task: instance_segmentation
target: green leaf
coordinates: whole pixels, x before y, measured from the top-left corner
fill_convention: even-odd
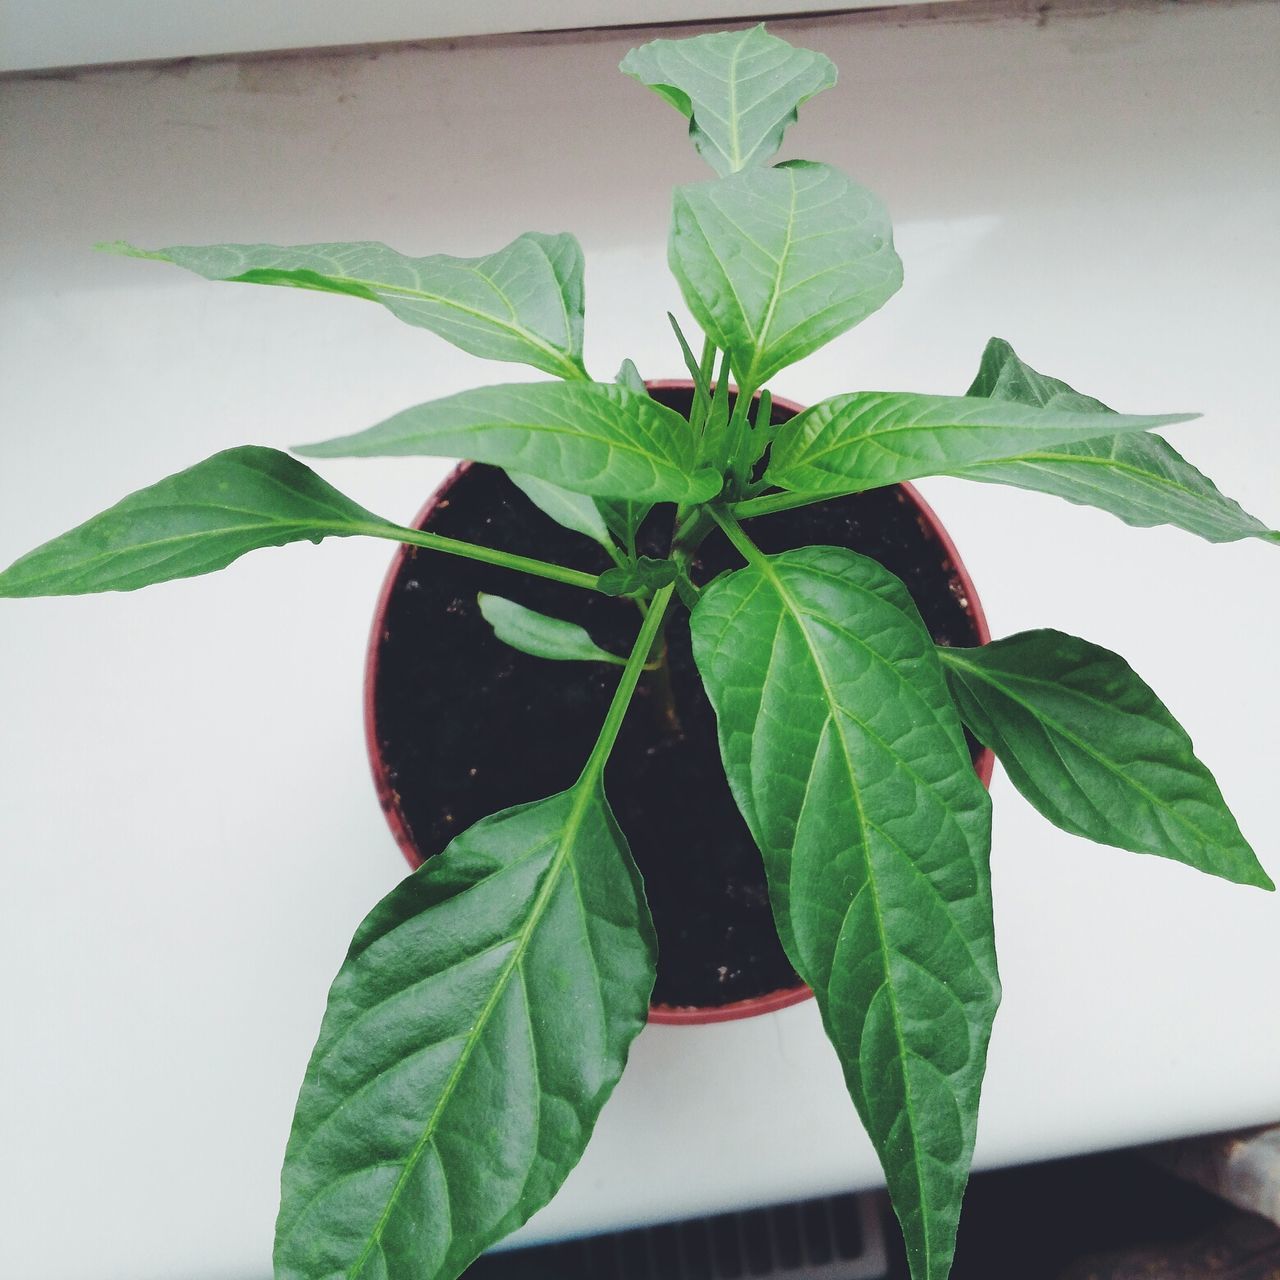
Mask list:
[[[582,534],[610,549],[613,545],[608,528],[596,501],[587,495],[574,492],[535,477],[515,471],[508,471],[508,477],[542,512],[561,526]]]
[[[849,493],[929,475],[952,474],[965,467],[1032,449],[1052,447],[1097,436],[1097,415],[1074,408],[1038,407],[976,397],[945,397],[909,393],[855,392],[826,399],[797,415],[777,431],[765,479],[785,489],[807,493]],[[1110,431],[1128,433],[1193,419],[1195,414],[1140,416],[1114,414],[1107,423]]]
[[[392,891],[362,923],[329,995],[328,1007],[299,1098],[285,1162],[275,1250],[275,1280],[453,1280],[486,1246],[511,1232],[549,1200],[582,1153],[597,1116],[623,1069],[631,1041],[644,1025],[654,977],[654,938],[638,875],[594,773],[568,792],[484,818]]]
[[[653,503],[632,501],[625,499],[599,498],[597,504],[606,523],[614,536],[634,558],[636,537],[638,530],[653,507]]]
[[[694,385],[694,401],[703,416],[710,406],[712,393],[708,378],[704,375],[698,360],[673,313],[667,311],[667,317],[679,345],[686,368]]]
[[[622,363],[615,377],[615,382],[641,396],[647,396],[649,392],[643,378],[632,360],[626,357]]]
[[[638,530],[646,517],[652,509],[653,504],[648,502],[637,502],[619,498],[599,498],[597,505],[609,529],[617,540],[634,559],[636,552],[635,543]],[[648,397],[649,391],[635,364],[629,359],[624,359],[614,381],[640,395]]]
[[[646,595],[677,580],[680,569],[674,560],[641,556],[634,563],[608,570],[598,578],[597,587],[599,591],[612,596]]]
[[[480,592],[477,598],[482,615],[489,623],[498,639],[520,651],[543,659],[595,661],[624,665],[624,659],[599,647],[582,626],[537,612],[503,597]]]
[[[130,495],[111,508],[20,558],[0,576],[0,596],[21,597],[132,590],[159,582],[214,572],[251,550],[305,540],[318,542],[325,537],[364,534],[386,536],[397,527],[350,501],[304,465],[282,453],[267,448],[243,447],[228,450]]]
[[[715,181],[676,188],[668,259],[692,314],[717,346],[731,355],[733,369],[741,387],[758,390],[773,374],[825,344],[875,312],[902,284],[902,266],[893,246],[889,216],[877,198],[828,165],[796,161],[775,168],[750,170]]]
[[[689,120],[689,134],[697,151],[722,176],[763,163],[777,151],[786,130],[797,118],[797,109],[817,93],[836,84],[836,69],[823,54],[795,47],[767,33],[762,24],[747,30],[704,35],[682,40],[655,40],[628,53],[619,69],[651,88]]]
[[[1231,814],[1211,773],[1195,755],[1190,738],[1152,691],[1119,655],[1054,629],[1016,634],[976,649],[939,649],[960,714],[973,733],[998,756],[1016,787],[1040,813],[1062,829],[1100,843],[1170,858],[1237,883],[1274,888]]]
[[[412,407],[361,433],[299,448],[295,451],[313,457],[418,455],[464,457],[518,471],[581,493],[638,500],[703,501],[717,493],[722,481],[713,471],[696,468],[696,446],[685,420],[676,412],[614,384],[545,382],[484,387]]]
[[[1050,493],[1077,504],[1100,508],[1137,527],[1171,524],[1215,543],[1253,537],[1280,542],[1280,536],[1217,489],[1213,482],[1157,435],[1138,434],[1101,436],[960,469],[955,473],[963,478]],[[1020,360],[1008,342],[992,338],[984,352],[979,372],[967,395],[1050,408],[1111,415],[1113,411],[1099,401],[1075,391],[1065,383],[1042,374]]]
[[[971,763],[933,645],[903,585],[876,562],[841,548],[811,547],[768,557],[749,550],[749,565],[706,586],[691,621],[695,658],[717,715],[721,750],[732,790],[764,857],[779,934],[798,972],[813,989],[852,1096],[880,1157],[903,1230],[915,1280],[942,1280],[947,1274],[972,1151],[987,1042],[998,998],[989,877],[990,806]]]
[[[582,358],[583,304],[583,257],[578,241],[569,234],[526,233],[495,253],[473,259],[443,255],[409,258],[377,242],[327,243],[290,247],[270,245],[177,246],[148,252],[120,242],[99,247],[128,255],[172,263],[208,279],[295,287],[349,295],[380,303],[404,322],[427,329],[469,353],[489,359],[525,363],[566,379],[586,379]]]

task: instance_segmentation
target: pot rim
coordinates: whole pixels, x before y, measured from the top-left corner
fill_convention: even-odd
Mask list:
[[[379,591],[366,651],[363,709],[364,732],[373,780],[379,803],[394,839],[411,868],[415,870],[424,862],[400,810],[398,793],[389,781],[376,732],[375,694],[388,605],[405,558],[413,548],[399,543]],[[649,1005],[648,1023],[667,1025],[705,1025],[748,1018],[784,1009],[812,998],[812,990],[803,983],[718,1006]],[[971,578],[951,538],[934,511],[910,482],[900,482],[898,486],[916,509],[922,521],[943,552],[943,569],[952,575],[963,593],[965,608],[972,621],[979,645],[989,643],[991,636],[985,613]],[[412,527],[421,529],[458,480],[472,468],[470,460],[458,463],[432,492],[414,518]],[[994,768],[994,754],[985,746],[973,766],[984,787],[989,787]],[[658,391],[690,391],[694,384],[686,379],[646,380],[648,389]],[[783,397],[773,397],[774,406],[798,415],[804,408]]]

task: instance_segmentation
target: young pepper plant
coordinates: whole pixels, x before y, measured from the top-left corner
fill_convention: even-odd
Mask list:
[[[916,1280],[946,1280],[972,1152],[988,1039],[999,996],[989,874],[990,804],[969,760],[962,724],[996,752],[1019,791],[1054,824],[1097,842],[1171,858],[1241,884],[1273,888],[1182,728],[1119,656],[1059,631],[1033,631],[967,650],[935,648],[905,587],[877,562],[837,546],[762,554],[748,530],[752,518],[936,473],[1037,490],[1109,511],[1132,525],[1171,524],[1210,540],[1279,539],[1149,430],[1189,415],[1124,416],[1034,370],[993,339],[965,396],[857,390],[822,401],[774,429],[767,380],[873,313],[900,287],[901,271],[884,205],[837,169],[807,159],[770,163],[800,104],[836,81],[829,61],[755,29],[642,46],[621,67],[688,117],[690,139],[718,176],[675,191],[669,263],[703,338],[697,353],[672,320],[696,392],[687,418],[651,399],[630,361],[612,383],[591,379],[583,360],[583,259],[572,236],[527,233],[486,258],[406,257],[380,244],[114,248],[223,280],[313,289],[361,297],[479,357],[527,364],[557,380],[487,387],[416,405],[361,433],[294,451],[311,457],[445,455],[501,466],[551,518],[600,542],[615,566],[601,576],[404,527],[365,510],[285,452],[236,447],[148,488],[20,559],[0,576],[0,595],[12,597],[122,590],[220,569],[253,548],[355,535],[385,538],[637,600],[637,633],[629,655],[606,653],[580,628],[493,596],[480,606],[502,640],[548,659],[613,662],[622,672],[597,743],[568,791],[484,818],[397,887],[363,921],[333,986],[286,1151],[274,1262],[278,1280],[449,1280],[550,1199],[580,1155],[647,1014],[656,948],[641,881],[603,791],[603,769],[640,678],[661,679],[669,611],[689,607],[695,658],[716,712],[727,779],[764,859],[779,935],[796,970],[812,988],[853,1101],[880,1156]],[[700,588],[687,573],[701,539],[720,529],[744,563]],[[638,556],[636,533],[647,518],[671,530],[666,558]]]

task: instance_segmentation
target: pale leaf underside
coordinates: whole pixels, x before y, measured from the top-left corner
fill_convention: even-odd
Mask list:
[[[173,263],[208,279],[293,287],[343,294],[378,302],[404,322],[427,329],[469,353],[489,359],[520,362],[569,379],[586,378],[582,363],[583,315],[583,258],[573,236],[526,233],[493,254],[469,259],[440,254],[411,258],[376,242],[330,243],[295,246],[236,244],[205,246],[177,246],[151,251],[120,245],[103,246],[134,256]]]
[[[1158,435],[1123,434],[1097,437],[963,468],[954,473],[964,478],[1053,494],[1076,504],[1100,508],[1137,527],[1171,524],[1215,543],[1251,537],[1277,542],[1280,536],[1247,512]],[[1078,393],[1064,382],[1042,374],[1020,359],[1006,341],[992,338],[984,352],[979,372],[967,394],[1051,409],[1110,415],[1114,412],[1094,398]]]

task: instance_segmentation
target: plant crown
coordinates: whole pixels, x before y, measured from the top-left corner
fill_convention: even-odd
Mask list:
[[[277,1280],[450,1280],[550,1199],[579,1158],[648,1012],[656,949],[642,884],[601,785],[605,763],[644,668],[662,664],[669,611],[688,607],[696,662],[717,715],[724,770],[765,862],[774,914],[788,958],[812,990],[856,1108],[881,1159],[916,1280],[946,1280],[971,1157],[989,1034],[999,997],[989,871],[990,801],[972,766],[961,725],[996,753],[1016,787],[1051,823],[1097,842],[1170,858],[1241,884],[1273,888],[1184,731],[1122,658],[1072,635],[1041,629],[970,649],[935,648],[904,585],[872,559],[829,545],[763,555],[748,529],[770,513],[923,476],[946,475],[1046,492],[1141,525],[1171,524],[1210,540],[1278,539],[1149,429],[1190,415],[1124,416],[1023,363],[1007,343],[992,339],[964,396],[851,390],[773,426],[768,379],[874,313],[903,278],[883,203],[826,163],[771,160],[802,102],[836,82],[831,62],[756,29],[645,44],[621,68],[687,117],[690,139],[718,176],[675,190],[668,261],[703,338],[697,347],[672,323],[695,394],[688,418],[652,399],[629,360],[613,382],[592,379],[583,363],[583,256],[571,234],[525,233],[487,257],[404,256],[378,243],[109,249],[178,265],[208,278],[352,294],[479,357],[527,364],[553,379],[485,387],[414,406],[360,433],[293,450],[308,457],[448,455],[500,466],[548,517],[599,542],[615,566],[601,576],[404,527],[360,507],[286,452],[234,447],[141,491],[20,559],[0,576],[0,595],[13,597],[125,590],[220,569],[252,549],[353,534],[385,538],[637,600],[639,627],[629,656],[603,651],[582,628],[493,595],[480,600],[484,616],[505,643],[547,659],[615,663],[622,673],[595,748],[568,791],[486,817],[395,888],[363,921],[332,988],[285,1155],[275,1253]],[[719,527],[744,563],[701,587],[688,574],[699,541]],[[656,507],[672,533],[665,559],[638,555],[636,531]]]

